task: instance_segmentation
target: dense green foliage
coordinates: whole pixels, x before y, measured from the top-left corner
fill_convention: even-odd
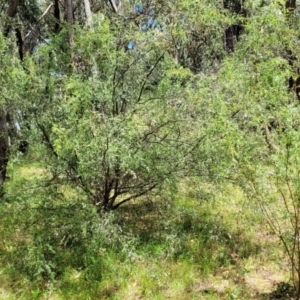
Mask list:
[[[241,193],[242,205],[250,205],[258,215],[252,216],[260,225],[264,219],[273,234],[279,238],[287,255],[291,272],[291,280],[299,299],[300,291],[300,264],[299,139],[300,92],[299,83],[299,15],[297,1],[197,1],[184,0],[137,3],[111,0],[107,2],[65,0],[64,5],[59,1],[11,1],[0,1],[0,62],[0,186],[1,192],[0,215],[4,225],[0,231],[4,241],[0,245],[0,261],[8,278],[34,280],[33,294],[37,299],[57,281],[61,282],[59,289],[65,291],[72,282],[67,277],[74,272],[79,274],[78,286],[73,282],[72,293],[83,285],[93,286],[90,298],[113,297],[116,287],[104,294],[104,283],[116,275],[119,263],[142,262],[148,255],[156,259],[171,262],[191,261],[204,276],[235,263],[234,254],[243,259],[259,253],[259,245],[251,242],[248,236],[240,237],[239,232],[229,233],[231,227],[214,212],[214,202],[229,186]],[[156,293],[144,290],[146,300]],[[231,299],[236,298],[239,290],[229,292]],[[213,249],[214,240],[219,249]]]

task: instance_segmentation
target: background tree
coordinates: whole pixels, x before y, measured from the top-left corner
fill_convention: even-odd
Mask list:
[[[234,171],[239,176],[234,176],[235,181],[242,187],[252,201],[256,200],[255,205],[265,217],[272,231],[280,240],[290,262],[291,277],[298,296],[300,295],[300,273],[299,265],[300,261],[299,228],[299,145],[299,123],[298,118],[300,106],[294,94],[289,91],[287,81],[290,76],[295,76],[295,72],[286,56],[287,48],[298,58],[296,33],[294,25],[299,21],[297,19],[292,27],[290,21],[282,11],[281,3],[272,3],[262,10],[255,13],[255,18],[250,18],[247,22],[246,28],[247,36],[239,45],[232,57],[224,62],[220,78],[223,83],[220,91],[228,105],[228,113],[236,127],[235,142],[232,146],[234,155],[233,165]]]
[[[0,161],[0,196],[2,193],[2,187],[4,182],[6,178],[6,171],[8,159],[9,152],[9,145],[8,122],[8,112],[5,103],[4,98],[0,103]],[[12,21],[11,20],[15,15],[17,11],[18,2],[19,1],[15,0],[10,1],[7,10],[8,23]],[[20,32],[16,31],[19,47],[19,53],[21,60],[23,57],[23,43],[20,37]],[[6,24],[4,30],[4,36],[7,37],[9,33],[10,29],[10,25]],[[2,40],[1,51],[2,56],[7,49],[4,40]]]

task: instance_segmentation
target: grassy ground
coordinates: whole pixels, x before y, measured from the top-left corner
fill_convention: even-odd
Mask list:
[[[288,263],[276,237],[269,232],[264,219],[253,203],[249,202],[238,188],[228,185],[220,192],[216,191],[212,200],[205,192],[187,188],[184,182],[172,199],[159,197],[133,202],[121,208],[106,220],[104,216],[97,231],[102,240],[94,242],[95,234],[89,235],[89,230],[94,230],[85,214],[85,205],[69,208],[78,213],[62,212],[61,206],[56,210],[47,206],[52,194],[48,194],[42,200],[36,190],[29,189],[31,180],[42,189],[43,178],[47,177],[44,171],[35,167],[15,167],[10,170],[10,179],[6,187],[8,197],[1,207],[0,276],[0,299],[174,299],[267,299],[266,295],[274,290],[279,283],[289,279]],[[65,204],[58,198],[55,203],[61,205]],[[73,194],[67,191],[70,199]]]

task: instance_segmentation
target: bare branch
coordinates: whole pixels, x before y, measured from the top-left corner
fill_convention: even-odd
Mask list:
[[[50,4],[45,11],[40,17],[39,20],[40,20],[46,15],[49,10],[53,5],[53,3],[50,3]]]
[[[131,196],[121,201],[112,207],[112,209],[116,209],[123,204],[129,201],[137,198],[143,195],[144,195],[154,189],[157,185],[158,184],[154,184],[152,185],[147,189]]]

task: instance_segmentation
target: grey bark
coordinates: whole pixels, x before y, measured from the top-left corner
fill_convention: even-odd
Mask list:
[[[72,24],[73,24],[74,20],[73,17],[73,9],[72,0],[65,0],[65,18],[67,22],[67,23]]]
[[[91,11],[90,4],[89,0],[84,0],[85,10],[86,15],[87,19],[87,24],[90,25],[91,25],[92,21],[92,15]]]

